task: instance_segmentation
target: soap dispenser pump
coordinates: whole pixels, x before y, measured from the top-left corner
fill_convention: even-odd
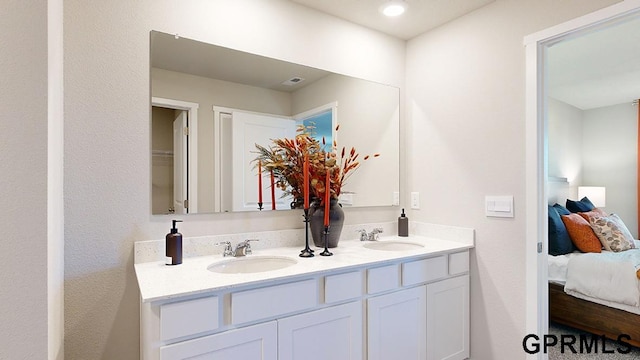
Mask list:
[[[408,237],[408,218],[405,214],[404,209],[402,209],[402,211],[401,215],[398,219],[398,236],[403,237]]]
[[[182,220],[172,220],[173,226],[170,232],[166,236],[166,256],[165,261],[166,265],[177,265],[182,263],[182,234],[178,232],[176,225],[177,222],[182,222]]]

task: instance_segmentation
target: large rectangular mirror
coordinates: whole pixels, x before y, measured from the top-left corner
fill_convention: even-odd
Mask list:
[[[312,119],[321,128],[333,129],[339,124],[339,131],[327,131],[326,137],[336,140],[339,146],[354,147],[361,156],[381,154],[362,163],[344,185],[340,201],[344,207],[398,206],[399,177],[399,88],[278,60],[158,32],[151,31],[151,104],[152,214],[258,211],[258,178],[254,163],[256,143],[268,147],[272,138],[293,137],[296,125]],[[275,201],[272,205],[269,176],[264,176],[263,182],[264,210],[290,210],[291,199],[284,198],[279,190],[275,190]]]

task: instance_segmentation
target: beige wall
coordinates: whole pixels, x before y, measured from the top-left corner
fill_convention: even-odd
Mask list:
[[[409,191],[419,191],[421,195],[421,210],[409,213],[410,219],[475,228],[476,232],[476,248],[471,252],[471,358],[476,359],[525,359],[521,344],[525,333],[525,201],[525,53],[523,43],[524,36],[617,2],[612,0],[498,0],[485,7],[410,41],[407,48],[407,151]],[[484,214],[484,195],[514,195],[515,219],[486,218]]]
[[[0,213],[3,223],[2,259],[0,266],[0,352],[0,359],[55,359],[61,353],[62,321],[61,303],[62,297],[61,270],[62,238],[56,230],[62,230],[62,213],[48,217],[48,205],[53,210],[59,210],[62,198],[58,191],[62,183],[60,177],[62,162],[56,156],[61,154],[61,141],[57,137],[61,122],[61,74],[48,76],[48,63],[55,71],[61,63],[61,53],[56,41],[61,32],[61,22],[48,25],[48,1],[4,1],[0,13],[0,80],[0,112],[3,116],[0,126],[0,197],[2,201]],[[54,14],[61,4],[52,0],[50,5]],[[48,49],[49,35],[53,41]],[[57,92],[48,93],[49,88]]]
[[[404,42],[308,9],[288,1],[274,0],[157,0],[93,2],[70,0],[65,2],[65,266],[65,355],[70,359],[137,359],[139,346],[139,297],[133,266],[133,243],[139,240],[162,239],[170,228],[170,217],[150,216],[150,142],[149,33],[153,29],[219,45],[402,87],[404,76]],[[184,236],[298,228],[302,226],[298,216],[288,212],[193,215],[186,218],[179,229]],[[352,223],[384,221],[397,216],[396,211],[387,208],[347,211],[347,222]]]
[[[548,107],[548,175],[554,177],[566,177],[570,184],[572,192],[572,196],[577,197],[577,186],[582,183],[582,163],[583,157],[582,153],[583,139],[582,129],[583,125],[583,111],[575,107],[553,98],[549,98]]]
[[[353,192],[353,206],[370,206],[382,204],[392,205],[393,191],[399,191],[398,143],[399,139],[399,92],[398,88],[376,84],[358,79],[332,74],[293,93],[293,115],[335,102],[338,104],[337,117],[340,127],[337,133],[338,148],[345,146],[347,151],[353,147],[358,151],[361,167],[350,175],[342,190],[346,192]],[[380,157],[363,161],[364,156],[380,153]]]
[[[637,151],[638,131],[637,108],[629,103],[620,104],[584,111],[583,138],[583,180],[581,184],[591,186],[606,186],[606,205],[604,209],[609,213],[613,212],[618,214],[636,238],[638,234],[637,207]]]

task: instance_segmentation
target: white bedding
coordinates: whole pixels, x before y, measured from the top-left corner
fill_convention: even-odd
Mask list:
[[[580,298],[640,314],[640,283],[635,272],[640,269],[640,242],[636,241],[637,249],[616,253],[605,251],[601,253],[573,253],[565,255],[548,257],[549,269],[549,281],[564,284],[566,293]]]

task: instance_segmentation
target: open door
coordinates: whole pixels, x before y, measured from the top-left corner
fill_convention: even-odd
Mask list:
[[[232,152],[233,160],[232,201],[233,211],[257,211],[258,189],[257,170],[253,161],[257,157],[255,143],[267,147],[271,146],[272,139],[285,137],[290,138],[295,137],[296,125],[295,120],[288,118],[278,117],[274,115],[262,114],[239,111],[232,111]],[[265,210],[272,209],[270,178],[266,172],[263,177],[263,206]],[[290,209],[291,198],[282,198],[282,191],[274,188],[276,201],[276,209]]]
[[[173,137],[174,159],[174,166],[173,170],[174,174],[174,189],[173,193],[174,199],[174,209],[176,214],[188,214],[188,164],[187,160],[188,150],[188,119],[186,111],[179,111],[173,123]]]

